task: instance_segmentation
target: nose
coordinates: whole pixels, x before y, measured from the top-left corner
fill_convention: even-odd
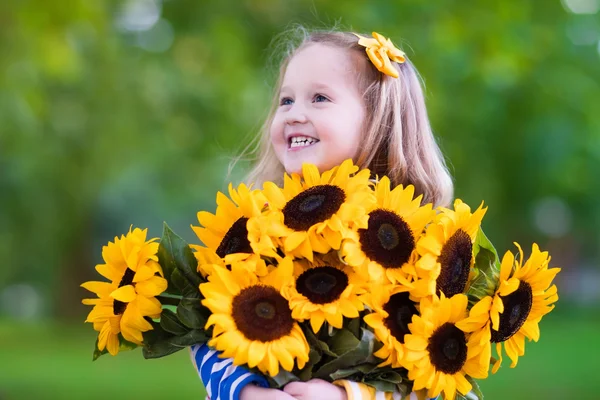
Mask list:
[[[289,125],[300,123],[306,123],[308,119],[307,118],[306,113],[304,109],[301,105],[296,103],[288,110],[285,116],[285,123]]]

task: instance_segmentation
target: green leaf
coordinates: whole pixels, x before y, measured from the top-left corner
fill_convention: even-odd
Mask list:
[[[179,321],[185,326],[192,329],[204,329],[208,318],[210,316],[210,312],[207,308],[203,306],[198,298],[182,298],[177,308],[176,314]]]
[[[319,351],[311,347],[309,351],[309,361],[307,362],[302,370],[297,371],[298,378],[302,381],[307,381],[312,379],[313,369],[314,366],[321,361],[322,357]]]
[[[472,377],[466,375],[466,379],[471,383],[472,387],[471,391],[468,393],[467,397],[468,399],[474,399],[483,400],[484,398],[483,394],[479,385]],[[470,395],[472,396],[468,397]]]
[[[486,274],[497,272],[499,272],[499,260],[498,253],[481,228],[480,227],[477,234],[473,249],[475,260],[475,267]]]
[[[402,376],[398,373],[394,371],[385,371],[379,375],[379,380],[386,381],[394,384],[398,384],[402,382],[404,380]]]
[[[172,311],[168,309],[163,309],[161,315],[160,320],[160,324],[162,328],[166,331],[175,335],[182,335],[186,334],[189,330],[184,324],[180,322],[176,314]]]
[[[293,373],[280,368],[280,372],[276,376],[272,377],[266,374],[267,379],[269,382],[271,387],[276,388],[281,388],[287,384],[287,383],[301,380]]]
[[[150,322],[154,329],[149,331],[143,332],[143,354],[144,358],[152,358],[161,357],[173,353],[180,349],[171,349],[166,343],[176,335],[174,335],[164,330],[159,323],[152,321]]]
[[[346,353],[356,348],[360,343],[356,336],[352,334],[348,329],[342,329],[337,331],[335,335],[330,339],[331,351],[336,354],[339,355]]]
[[[206,331],[202,329],[197,329],[199,330],[194,330],[190,331],[183,335],[175,337],[170,340],[171,344],[182,347],[188,347],[193,345],[202,343],[206,343],[211,337]]]
[[[359,337],[360,333],[360,329],[362,318],[362,313],[360,318],[352,318],[348,319],[347,328],[355,337]]]
[[[398,389],[396,384],[385,381],[378,380],[374,380],[372,381],[364,381],[363,383],[373,387],[378,391],[385,392],[394,392]]]
[[[318,339],[316,335],[313,332],[311,327],[309,323],[301,323],[300,325],[306,337],[310,347],[318,350],[321,354],[325,354],[332,357],[337,357],[337,354],[331,351],[327,343]]]
[[[467,294],[469,298],[469,302],[471,306],[486,296],[491,296],[495,292],[500,270],[500,263],[497,252],[493,245],[486,236],[480,227],[473,248],[475,259],[474,269],[475,275],[471,283]]]
[[[465,395],[464,395],[457,391],[455,399],[460,400],[480,400],[480,398],[472,391],[471,391]]]
[[[329,346],[326,342],[319,340],[318,343],[319,348],[322,352],[324,354],[327,356],[332,357],[336,357],[339,355],[337,354],[331,350],[330,350]]]
[[[314,373],[314,377],[316,377],[327,380],[331,379],[330,375],[341,369],[347,369],[361,363],[367,362],[372,354],[374,346],[375,338],[372,332],[363,328],[361,340],[356,345],[353,349],[349,344],[349,337],[345,334],[338,338],[339,343],[337,345],[341,349],[349,349],[349,350],[323,365]],[[354,336],[348,332],[352,337]]]
[[[182,335],[178,336],[168,332],[163,329],[160,324],[153,322],[152,323],[154,329],[143,333],[144,342],[143,351],[143,355],[146,359],[163,357],[195,344],[203,343],[207,342],[210,338],[206,331],[201,329],[197,330],[192,330]]]
[[[182,297],[191,298],[202,298],[201,293],[198,286],[193,286],[182,274],[179,269],[175,269],[171,275],[170,281],[174,284],[173,285],[181,295]]]
[[[191,249],[186,242],[172,231],[166,223],[164,223],[163,234],[159,246],[158,254],[159,262],[163,269],[163,271],[169,282],[168,293],[181,294],[181,289],[172,284],[172,274],[177,269],[181,274],[194,288],[198,288],[199,284],[204,281],[201,276],[197,271],[197,261]]]
[[[359,373],[360,371],[356,368],[350,368],[346,369],[342,369],[338,370],[330,375],[330,377],[333,381],[350,377]]]
[[[124,339],[121,334],[118,334],[119,344],[119,352],[125,351],[132,350],[138,347],[138,345],[130,342]],[[93,361],[95,361],[101,356],[108,353],[106,346],[102,351],[98,349],[98,339],[96,339],[93,355]]]
[[[367,364],[363,364],[356,367],[357,370],[366,375],[367,374],[371,373],[376,370],[378,368],[376,363],[365,363]]]
[[[370,375],[374,371],[378,370],[377,364],[373,363],[365,363],[346,369],[341,369],[329,375],[333,381],[334,380],[346,378],[355,374],[356,378],[351,380],[358,380],[362,381],[364,376]]]
[[[379,391],[398,392],[404,397],[408,395],[412,390],[412,382],[407,379],[407,371],[404,369],[397,369],[389,367],[375,368],[373,371],[365,375],[362,379],[363,383],[367,384],[374,387]]]

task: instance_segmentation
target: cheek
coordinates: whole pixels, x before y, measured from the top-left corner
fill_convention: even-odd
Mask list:
[[[339,154],[339,153],[343,153],[346,159],[355,156],[357,153],[361,140],[363,128],[363,115],[362,110],[354,110],[351,112],[344,112],[335,119],[336,122],[332,124],[330,119],[329,124],[329,128],[332,135],[331,139],[335,144],[336,148],[331,150]]]
[[[277,146],[281,145],[284,141],[283,133],[283,129],[281,119],[276,116],[273,120],[271,125],[270,128],[270,136],[271,142],[273,146]]]

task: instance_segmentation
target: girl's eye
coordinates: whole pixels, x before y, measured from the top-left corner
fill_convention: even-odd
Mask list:
[[[326,97],[320,94],[316,94],[318,95],[315,95],[314,100],[316,102],[323,102],[328,101],[330,100]]]
[[[280,101],[280,106],[290,105],[293,104],[293,100],[291,98],[285,97],[287,98],[282,98]]]

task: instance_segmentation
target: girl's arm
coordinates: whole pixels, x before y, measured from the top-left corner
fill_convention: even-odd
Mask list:
[[[292,397],[280,390],[269,388],[268,381],[261,375],[252,373],[243,367],[233,365],[232,359],[224,359],[219,357],[220,353],[204,345],[195,345],[190,348],[190,353],[192,361],[206,389],[208,400],[249,400],[253,399],[270,400],[294,400]]]
[[[219,358],[219,352],[211,349],[205,344],[200,345],[193,345],[190,349],[191,359],[206,389],[209,400],[239,400],[242,389],[251,383],[264,388],[268,388],[268,382],[263,376],[256,374],[250,372],[244,368],[233,365],[232,359],[227,359]]]

